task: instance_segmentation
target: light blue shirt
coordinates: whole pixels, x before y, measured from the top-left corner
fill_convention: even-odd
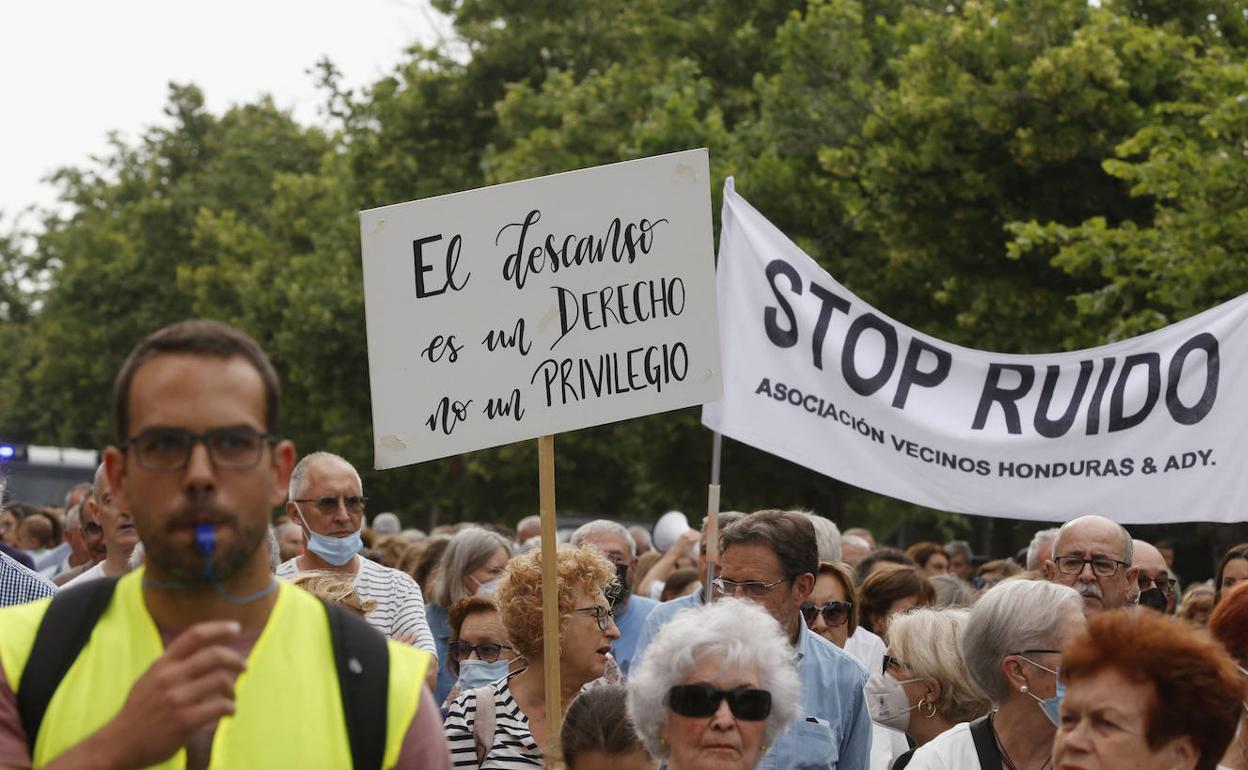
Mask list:
[[[640,637],[649,615],[661,603],[647,597],[634,595],[630,597],[624,612],[615,614],[615,622],[622,636],[612,644],[612,654],[622,673],[627,676]]]
[[[759,765],[759,770],[868,770],[872,729],[864,694],[867,672],[861,664],[839,648],[808,629],[802,620],[797,647],[801,688],[801,707],[797,720],[768,748]],[[702,605],[701,592],[658,605],[649,615],[634,654],[634,668],[638,665],[652,638],[664,624],[682,610]]]

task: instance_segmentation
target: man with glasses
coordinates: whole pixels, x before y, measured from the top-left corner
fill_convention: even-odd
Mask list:
[[[1172,615],[1176,606],[1177,592],[1176,588],[1177,582],[1170,574],[1165,561],[1159,549],[1144,541],[1133,540],[1133,565],[1139,569],[1137,580],[1137,595],[1139,605]]]
[[[61,591],[52,599],[0,610],[0,767],[181,767],[355,767],[388,765],[403,769],[451,767],[436,705],[422,685],[432,656],[382,639],[352,614],[272,577],[267,536],[273,506],[283,502],[295,457],[294,445],[279,438],[279,385],[271,362],[254,340],[227,324],[196,320],[171,325],[146,338],[129,354],[115,381],[113,418],[116,442],[104,452],[107,482],[119,510],[129,511],[145,545],[145,566],[118,579],[102,579]],[[55,643],[66,636],[77,637],[77,645]],[[376,703],[389,705],[377,717]]]
[[[117,506],[105,475],[105,467],[102,463],[95,473],[93,494],[85,499],[83,505],[90,511],[90,515],[100,528],[105,554],[105,558],[61,585],[67,588],[104,577],[118,577],[130,571],[130,558],[139,541],[139,536],[130,515],[120,510]]]
[[[293,522],[304,527],[308,540],[304,553],[280,564],[276,572],[279,578],[290,579],[300,572],[323,571],[353,576],[356,593],[365,601],[373,601],[377,606],[365,617],[372,626],[391,639],[420,647],[436,657],[435,642],[427,622],[423,597],[419,586],[407,573],[384,566],[360,555],[366,503],[359,474],[343,457],[327,452],[315,452],[304,457],[295,467],[290,478],[286,511]]]
[[[1045,572],[1048,580],[1074,588],[1082,596],[1085,617],[1101,611],[1122,608],[1130,603],[1132,589],[1136,587],[1139,568],[1132,566],[1134,551],[1132,539],[1124,527],[1104,517],[1089,515],[1074,519],[1061,527],[1053,547],[1053,558],[1045,562]]]

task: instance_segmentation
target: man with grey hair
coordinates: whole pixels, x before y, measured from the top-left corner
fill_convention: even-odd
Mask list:
[[[298,524],[292,521],[284,521],[273,528],[279,551],[279,564],[297,557],[303,552],[306,542],[303,528]]]
[[[532,538],[540,536],[541,532],[541,518],[537,515],[531,515],[523,518],[516,524],[516,537],[515,541],[517,546],[523,546]]]
[[[629,533],[633,537],[636,549],[636,553],[638,557],[643,556],[644,554],[654,550],[652,539],[649,531],[646,527],[639,525],[634,525],[627,528]]]
[[[603,553],[615,565],[618,587],[607,595],[611,602],[620,637],[612,643],[612,655],[624,676],[628,675],[639,638],[650,613],[660,602],[648,597],[632,595],[632,590],[638,561],[635,543],[628,530],[618,523],[610,520],[598,519],[584,524],[571,535],[570,542],[573,546],[589,545]]]
[[[334,572],[353,576],[356,593],[364,600],[376,602],[376,606],[364,619],[388,638],[416,646],[436,656],[436,646],[426,618],[423,596],[418,585],[408,574],[359,557],[366,499],[363,495],[361,478],[355,468],[342,457],[328,452],[315,452],[304,457],[293,469],[288,488],[287,514],[305,530],[309,542],[303,554],[283,562],[276,570],[277,577],[289,580],[300,572],[317,571]],[[430,666],[431,679],[436,678],[437,666]]]
[[[868,541],[859,535],[851,534],[842,534],[842,561],[857,569],[858,564],[870,554],[873,549]]]
[[[961,580],[969,583],[973,573],[974,565],[973,551],[968,542],[961,540],[952,540],[944,545],[943,550],[949,561],[949,572],[955,575]]]
[[[780,624],[796,655],[802,687],[800,716],[767,751],[759,767],[769,770],[780,768],[867,768],[869,761],[872,728],[863,690],[868,673],[854,658],[808,629],[799,610],[813,590],[819,559],[814,527],[809,518],[797,512],[770,510],[756,512],[721,530],[720,576],[714,581],[716,595],[742,597],[764,607]],[[643,640],[646,645],[661,625],[675,615],[669,606],[701,603],[678,600],[660,606],[650,615]],[[646,651],[640,647],[633,665],[638,666]]]
[[[106,553],[105,559],[63,584],[66,588],[104,577],[118,577],[131,571],[130,558],[134,549],[139,542],[138,532],[129,513],[119,510],[105,473],[105,467],[102,463],[96,471],[93,494],[84,500],[83,505],[92,508],[102,529]]]
[[[1091,615],[1104,610],[1116,609],[1127,606],[1131,589],[1137,582],[1139,568],[1133,565],[1133,542],[1126,529],[1112,520],[1096,515],[1088,515],[1074,519],[1061,527],[1053,548],[1054,556],[1045,563],[1045,572],[1048,579],[1074,588],[1083,598],[1085,615]]]
[[[1033,537],[1027,549],[1025,569],[1036,573],[1044,570],[1046,562],[1053,558],[1053,545],[1060,531],[1059,527],[1038,531]]]
[[[1139,569],[1134,602],[1165,614],[1171,614],[1175,611],[1177,596],[1176,587],[1178,582],[1171,576],[1160,550],[1151,544],[1140,540],[1133,540],[1133,565]]]

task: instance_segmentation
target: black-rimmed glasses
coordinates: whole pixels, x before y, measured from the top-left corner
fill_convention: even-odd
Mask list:
[[[496,662],[503,650],[514,651],[514,648],[508,645],[491,643],[484,643],[476,645],[471,645],[466,642],[457,640],[448,643],[448,650],[453,660],[460,662],[467,660],[475,651],[479,660],[489,663]]]
[[[218,468],[240,470],[256,467],[261,457],[265,445],[277,442],[277,436],[245,426],[235,426],[216,429],[200,434],[177,428],[150,428],[120,443],[122,449],[133,449],[139,466],[149,471],[177,471],[186,467],[196,443],[203,443],[214,466]]]
[[[1120,568],[1130,568],[1129,564],[1121,561],[1104,557],[1096,557],[1092,559],[1085,559],[1079,556],[1062,556],[1055,559],[1055,563],[1060,573],[1068,575],[1079,575],[1083,570],[1084,565],[1091,565],[1093,574],[1097,577],[1106,578],[1114,576]]]
[[[800,610],[808,627],[813,627],[816,620],[821,614],[825,624],[830,627],[838,627],[848,622],[853,602],[843,601],[830,601],[821,606],[808,602],[801,605]]]
[[[609,608],[596,605],[592,607],[576,608],[572,611],[578,613],[592,615],[597,624],[600,631],[605,631],[609,622],[613,622],[615,617],[614,611]]]
[[[727,700],[731,713],[738,719],[745,721],[763,721],[769,716],[771,709],[771,695],[769,691],[755,688],[739,687],[729,690],[723,690],[702,684],[685,684],[673,686],[669,691],[666,699],[669,707],[675,714],[695,718],[711,717],[717,711],[721,702]]]
[[[348,512],[352,514],[362,514],[365,510],[367,498],[360,495],[326,495],[313,498],[295,499],[291,502],[313,504],[322,515],[330,516],[337,512],[340,500]]]
[[[716,593],[721,596],[734,596],[739,588],[745,597],[755,599],[761,598],[781,583],[786,582],[790,578],[781,578],[771,582],[753,581],[737,582],[723,578],[717,578],[712,581],[712,585]]]

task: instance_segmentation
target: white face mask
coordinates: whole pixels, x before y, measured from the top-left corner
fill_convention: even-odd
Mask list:
[[[923,681],[917,678],[899,681],[890,675],[872,674],[865,686],[864,691],[871,720],[879,725],[903,732],[908,730],[910,715],[918,706],[910,704],[903,688],[904,684]]]

